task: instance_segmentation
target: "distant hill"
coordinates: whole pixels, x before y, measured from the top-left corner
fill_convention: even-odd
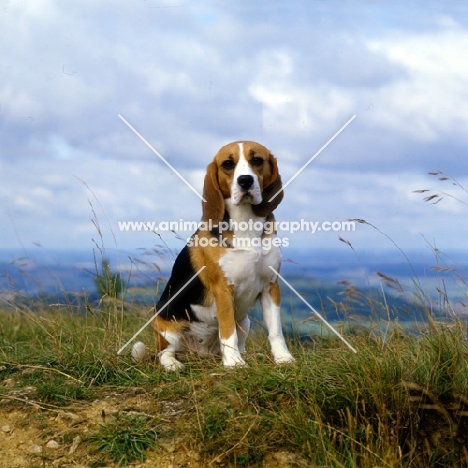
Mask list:
[[[417,261],[411,263],[392,252],[380,252],[360,258],[340,251],[317,251],[313,255],[292,251],[286,251],[281,273],[299,294],[328,321],[346,321],[350,323],[381,319],[405,321],[424,320],[423,301],[435,315],[446,315],[448,298],[453,309],[462,314],[467,310],[462,305],[465,293],[457,278],[464,274],[464,261],[458,265],[457,270],[433,268],[429,257],[417,254]],[[94,279],[100,270],[101,256],[89,251],[68,251],[40,252],[35,256],[13,251],[0,251],[0,297],[29,305],[35,302],[42,305],[64,303],[84,307],[86,300],[96,304],[100,300]],[[109,257],[113,270],[120,273],[126,288],[125,302],[129,304],[154,305],[169,275],[175,254],[153,249],[131,253],[113,252]],[[297,296],[289,287],[279,280],[282,292],[282,310],[286,322],[292,326],[303,328],[314,326],[315,315]],[[253,313],[253,317],[261,318],[258,308]],[[445,297],[440,293],[443,284]]]

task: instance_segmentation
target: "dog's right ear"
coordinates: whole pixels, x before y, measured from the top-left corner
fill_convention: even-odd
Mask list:
[[[260,204],[252,206],[253,212],[258,216],[266,218],[275,210],[282,200],[284,195],[282,188],[282,184],[281,177],[279,173],[276,158],[270,153],[269,160],[271,171],[269,180],[264,181],[266,184],[263,190],[262,197],[262,201]],[[274,198],[270,201],[273,196]]]
[[[225,211],[224,197],[220,189],[218,177],[218,164],[214,161],[208,165],[206,175],[204,181],[203,197],[205,201],[202,200],[202,222],[209,223],[211,219],[211,224],[214,228],[223,219]]]

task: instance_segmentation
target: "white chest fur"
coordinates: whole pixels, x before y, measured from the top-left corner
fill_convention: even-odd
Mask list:
[[[275,275],[270,266],[278,270],[281,260],[281,253],[279,247],[271,246],[270,248],[254,247],[228,249],[224,255],[220,258],[220,266],[229,284],[234,285],[234,296],[236,320],[243,318],[254,304],[260,293],[269,287],[270,283],[275,280]]]
[[[233,223],[233,248],[229,248],[219,260],[219,264],[229,284],[234,285],[235,316],[236,320],[244,318],[257,299],[260,293],[266,289],[275,279],[275,273],[271,270],[270,266],[278,271],[281,261],[281,253],[280,248],[271,244],[273,237],[262,239],[265,219],[254,215],[250,204],[234,204],[231,199],[226,199],[225,204]],[[248,224],[252,225],[247,229],[241,229]]]

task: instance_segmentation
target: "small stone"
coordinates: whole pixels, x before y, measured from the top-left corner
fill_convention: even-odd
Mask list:
[[[51,441],[47,442],[46,447],[50,449],[54,449],[55,450],[59,448],[59,444],[58,442],[54,440],[49,440]]]
[[[12,431],[12,430],[11,426],[7,425],[3,425],[1,429],[4,433],[11,433]]]
[[[52,462],[52,466],[55,467],[59,468],[63,466],[64,466],[65,462],[66,464],[66,459],[64,458],[58,458]]]
[[[16,381],[14,379],[10,378],[4,380],[2,385],[7,388],[14,388],[16,384]]]
[[[20,397],[26,399],[28,399],[28,397],[33,397],[37,390],[37,388],[33,386],[29,386],[27,387],[10,392],[10,395]]]
[[[176,448],[174,442],[170,442],[166,443],[161,441],[160,446],[169,453],[174,453]]]
[[[71,412],[67,412],[61,411],[55,419],[57,421],[61,420],[69,422],[71,426],[81,423],[83,420],[83,418],[76,414]]]
[[[26,468],[30,466],[30,465],[29,461],[24,458],[19,456],[20,457],[16,457],[11,460],[11,465],[9,466],[16,468]]]
[[[189,457],[196,461],[199,461],[200,459],[200,454],[196,452],[190,451],[189,450],[188,455]]]
[[[28,452],[32,454],[38,454],[42,453],[42,447],[36,444],[33,444],[28,447]]]
[[[74,438],[71,447],[70,446],[69,453],[70,455],[74,453],[77,449],[82,440],[80,436],[78,435],[75,437]]]

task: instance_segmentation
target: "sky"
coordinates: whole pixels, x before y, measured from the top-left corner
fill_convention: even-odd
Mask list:
[[[1,248],[90,249],[96,244],[126,250],[149,248],[162,242],[179,249],[192,232],[120,232],[119,221],[165,222],[183,220],[198,221],[201,217],[201,199],[124,123],[123,118],[200,193],[206,168],[220,147],[234,140],[255,140],[268,147],[277,158],[283,182],[290,180],[334,135],[335,137],[285,189],[285,198],[274,214],[281,221],[340,222],[360,218],[369,224],[356,223],[355,231],[279,232],[294,249],[349,248],[340,237],[360,251],[384,248],[466,248],[468,170],[466,150],[468,139],[468,8],[463,2],[276,1],[92,0],[0,0],[0,217],[0,244]],[[446,193],[438,203],[425,202],[425,196]],[[448,180],[429,174],[441,170]],[[347,127],[335,135],[354,116]]]

